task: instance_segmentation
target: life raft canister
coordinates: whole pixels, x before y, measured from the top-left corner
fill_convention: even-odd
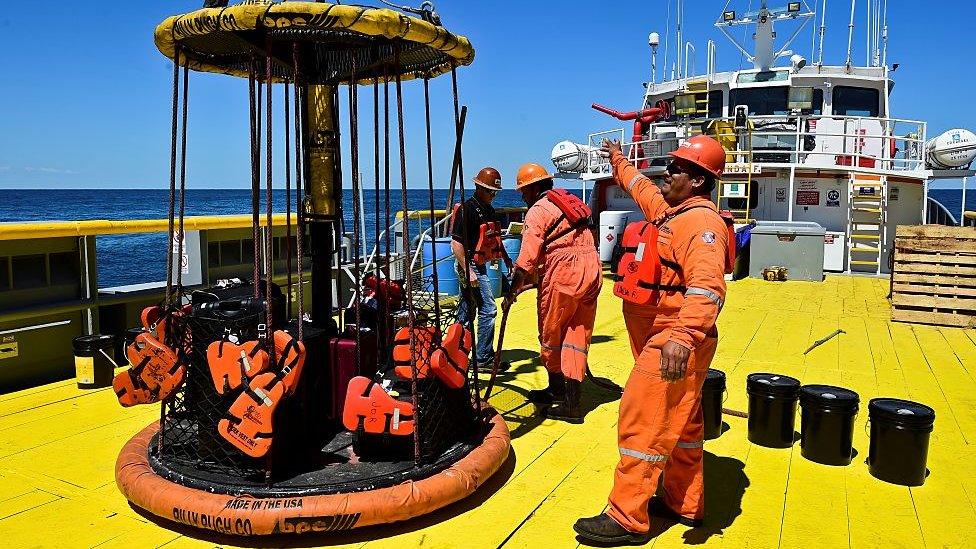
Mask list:
[[[489,221],[479,225],[479,233],[477,242],[475,248],[472,252],[472,256],[471,260],[478,265],[483,265],[491,261],[501,258],[503,254],[502,250],[501,229],[500,224],[494,221]],[[455,204],[452,211],[451,229],[453,232],[453,226],[460,208],[462,204]]]
[[[435,375],[448,387],[454,389],[459,389],[464,386],[467,376],[473,337],[471,331],[467,329],[460,323],[455,323],[449,327],[440,347],[434,351],[431,357],[431,367]]]
[[[416,379],[423,379],[429,376],[431,359],[434,343],[434,337],[437,331],[435,327],[421,327],[413,328],[413,347],[411,347],[411,327],[403,327],[395,334],[392,355],[395,367],[395,373],[398,378],[406,380],[413,379],[413,364],[416,363]]]
[[[349,381],[343,412],[343,425],[348,431],[403,436],[412,435],[414,431],[414,406],[407,402],[398,401],[373,380],[358,375]]]

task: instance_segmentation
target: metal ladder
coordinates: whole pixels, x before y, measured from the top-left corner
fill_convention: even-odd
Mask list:
[[[753,173],[752,150],[737,150],[735,151],[727,151],[727,157],[731,156],[739,163],[745,163],[747,172],[745,181],[726,181],[721,179],[717,181],[718,191],[718,204],[720,208],[727,210],[733,214],[736,223],[748,224],[751,220],[751,198]],[[731,200],[744,200],[744,208],[732,208]],[[725,193],[727,184],[733,192],[733,196],[729,196]],[[739,185],[744,185],[744,194],[737,192]],[[722,204],[724,199],[726,203]]]
[[[859,174],[850,171],[848,190],[848,217],[847,232],[848,254],[848,267],[849,271],[871,272],[863,267],[873,267],[874,274],[880,274],[882,254],[887,237],[886,231],[888,188],[886,175]]]

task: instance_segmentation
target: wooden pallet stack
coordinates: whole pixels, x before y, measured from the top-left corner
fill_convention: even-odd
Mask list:
[[[920,226],[899,226],[896,233],[895,244],[894,267],[892,271],[892,319],[896,321],[971,328],[976,327],[976,227]]]

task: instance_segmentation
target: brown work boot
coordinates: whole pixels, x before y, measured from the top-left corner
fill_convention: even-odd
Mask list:
[[[581,390],[581,382],[576,380],[569,379],[565,379],[565,396],[563,400],[556,402],[544,412],[545,418],[569,422],[567,423],[579,424],[583,423],[583,416],[580,404]]]
[[[547,372],[549,383],[547,389],[535,390],[529,390],[528,400],[533,403],[539,405],[548,406],[565,399],[565,379],[562,373],[558,372]]]
[[[627,530],[606,514],[601,514],[594,517],[578,519],[573,527],[576,533],[584,539],[601,543],[620,544],[642,544],[647,542],[650,538],[649,534],[634,533]]]

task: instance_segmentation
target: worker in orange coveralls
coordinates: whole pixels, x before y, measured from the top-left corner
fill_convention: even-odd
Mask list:
[[[634,198],[651,224],[658,228],[657,245],[660,262],[657,302],[639,306],[624,300],[623,312],[636,364],[626,384],[620,405],[618,428],[619,459],[606,513],[578,520],[573,528],[584,539],[606,543],[639,543],[649,539],[650,515],[696,527],[703,523],[703,422],[700,392],[717,344],[716,321],[725,299],[726,289],[724,278],[728,255],[729,229],[709,197],[717,179],[724,172],[725,152],[719,143],[708,136],[697,136],[687,140],[673,153],[660,189],[636,169],[621,152],[619,142],[603,141],[602,152],[610,156],[615,181]],[[653,497],[663,473],[664,498]]]
[[[517,187],[529,207],[524,220],[521,249],[516,262],[510,291],[502,304],[506,310],[514,303],[519,292],[526,288],[525,281],[538,279],[538,319],[542,362],[548,372],[549,384],[547,389],[530,392],[530,399],[539,404],[551,406],[542,410],[546,418],[582,424],[583,416],[580,406],[581,385],[587,366],[587,358],[602,281],[601,265],[589,224],[590,211],[579,198],[562,189],[554,189],[552,177],[541,165],[530,163],[521,167],[517,176]]]

